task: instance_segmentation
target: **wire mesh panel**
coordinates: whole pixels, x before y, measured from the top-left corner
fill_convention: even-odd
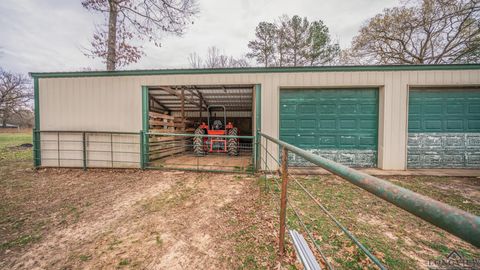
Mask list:
[[[35,137],[37,148],[33,151],[41,153],[34,159],[39,159],[42,167],[77,167],[90,168],[94,167],[105,168],[136,168],[140,167],[140,133],[134,133],[104,132],[70,131],[34,131],[39,134]]]
[[[254,173],[254,157],[255,141],[253,136],[208,135],[200,134],[149,133],[148,133],[148,151],[146,154],[148,158],[147,168],[164,169],[173,169],[203,171],[234,172],[245,173]]]

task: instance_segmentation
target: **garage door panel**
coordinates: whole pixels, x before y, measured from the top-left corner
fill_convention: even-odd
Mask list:
[[[338,140],[337,136],[333,135],[319,135],[318,138],[318,147],[321,148],[337,148],[338,144]]]
[[[377,121],[369,119],[361,119],[359,123],[359,129],[364,130],[376,130],[378,125]]]
[[[317,107],[317,113],[324,114],[333,114],[333,115],[337,114],[337,106],[333,104],[318,104]]]
[[[329,130],[336,130],[337,128],[337,120],[335,119],[319,119],[318,122],[319,123],[318,128],[320,130],[326,131]]]
[[[480,150],[480,90],[462,89],[420,90],[410,90],[409,101],[409,123],[408,150],[407,167],[412,168],[478,168],[477,154]]]
[[[425,119],[423,122],[423,129],[426,131],[431,132],[435,132],[442,131],[443,127],[442,126],[442,120],[436,119]]]
[[[340,119],[339,122],[338,128],[340,131],[345,130],[356,130],[357,128],[357,120],[355,119]]]
[[[464,112],[464,106],[461,104],[447,104],[446,107],[446,112],[451,115],[456,115],[454,114],[462,115]]]
[[[297,113],[304,114],[311,114],[315,115],[316,113],[316,105],[314,104],[300,104],[297,109]]]
[[[469,130],[474,131],[479,131],[480,133],[480,120],[476,119],[469,119],[467,123],[468,123],[467,125]]]
[[[296,129],[297,127],[296,122],[297,124],[296,120],[292,119],[291,120],[287,119],[283,120],[281,120],[281,123],[282,129],[288,130],[291,129]]]
[[[317,127],[316,120],[314,119],[302,119],[304,120],[300,120],[299,124],[299,128],[302,130],[316,130],[316,125]]]
[[[446,120],[445,125],[446,123],[445,129],[452,132],[460,132],[464,130],[464,119],[448,119],[450,120]]]
[[[296,136],[294,135],[282,135],[280,138],[281,140],[286,142],[290,144],[294,144],[295,146],[296,142]]]
[[[286,104],[284,103],[280,106],[282,106],[282,112],[283,110],[285,114],[295,114],[296,112],[296,105],[294,104]]]
[[[342,115],[349,114],[355,114],[357,112],[355,104],[339,104],[338,107],[338,114]]]
[[[373,136],[360,136],[359,139],[359,144],[360,148],[363,148],[370,149],[374,148],[377,143],[377,138]]]
[[[322,89],[318,90],[282,90],[280,100],[281,105],[280,116],[280,128],[281,138],[286,136],[298,146],[307,150],[350,166],[363,167],[375,167],[377,162],[378,120],[378,89]],[[313,98],[317,101],[313,108],[310,102]]]
[[[478,102],[479,104],[471,104],[473,103],[468,104],[468,113],[473,114],[480,114],[480,101]]]
[[[358,105],[359,109],[358,111],[360,114],[375,115],[376,115],[378,111],[378,107],[377,104],[360,104]]]

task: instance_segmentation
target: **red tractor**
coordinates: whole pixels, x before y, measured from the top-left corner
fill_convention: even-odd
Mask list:
[[[195,131],[195,135],[213,135],[216,137],[211,137],[195,136],[193,140],[193,150],[196,155],[204,155],[207,153],[227,153],[231,156],[237,156],[239,153],[239,138],[227,138],[221,137],[221,135],[238,136],[238,129],[230,122],[226,123],[226,111],[225,106],[218,105],[216,106],[208,106],[207,110],[208,114],[207,123],[206,125],[203,121]],[[224,121],[218,120],[214,120],[210,126],[210,109],[215,107],[222,108],[224,115]]]

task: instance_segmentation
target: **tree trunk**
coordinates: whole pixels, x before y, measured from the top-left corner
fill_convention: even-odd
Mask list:
[[[116,64],[117,60],[116,53],[117,25],[118,9],[117,5],[116,0],[109,0],[109,5],[110,9],[109,16],[108,33],[107,48],[107,70],[112,71],[116,69]]]

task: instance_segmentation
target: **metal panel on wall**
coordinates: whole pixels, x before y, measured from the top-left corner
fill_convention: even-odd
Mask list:
[[[427,90],[418,89],[410,91],[409,102],[409,126],[407,167],[412,168],[480,168],[480,90],[472,89],[443,89]]]
[[[377,167],[378,115],[378,89],[319,89],[317,90],[281,90],[280,105],[280,139],[324,157],[353,167]],[[302,160],[292,160],[298,165],[305,164]]]

